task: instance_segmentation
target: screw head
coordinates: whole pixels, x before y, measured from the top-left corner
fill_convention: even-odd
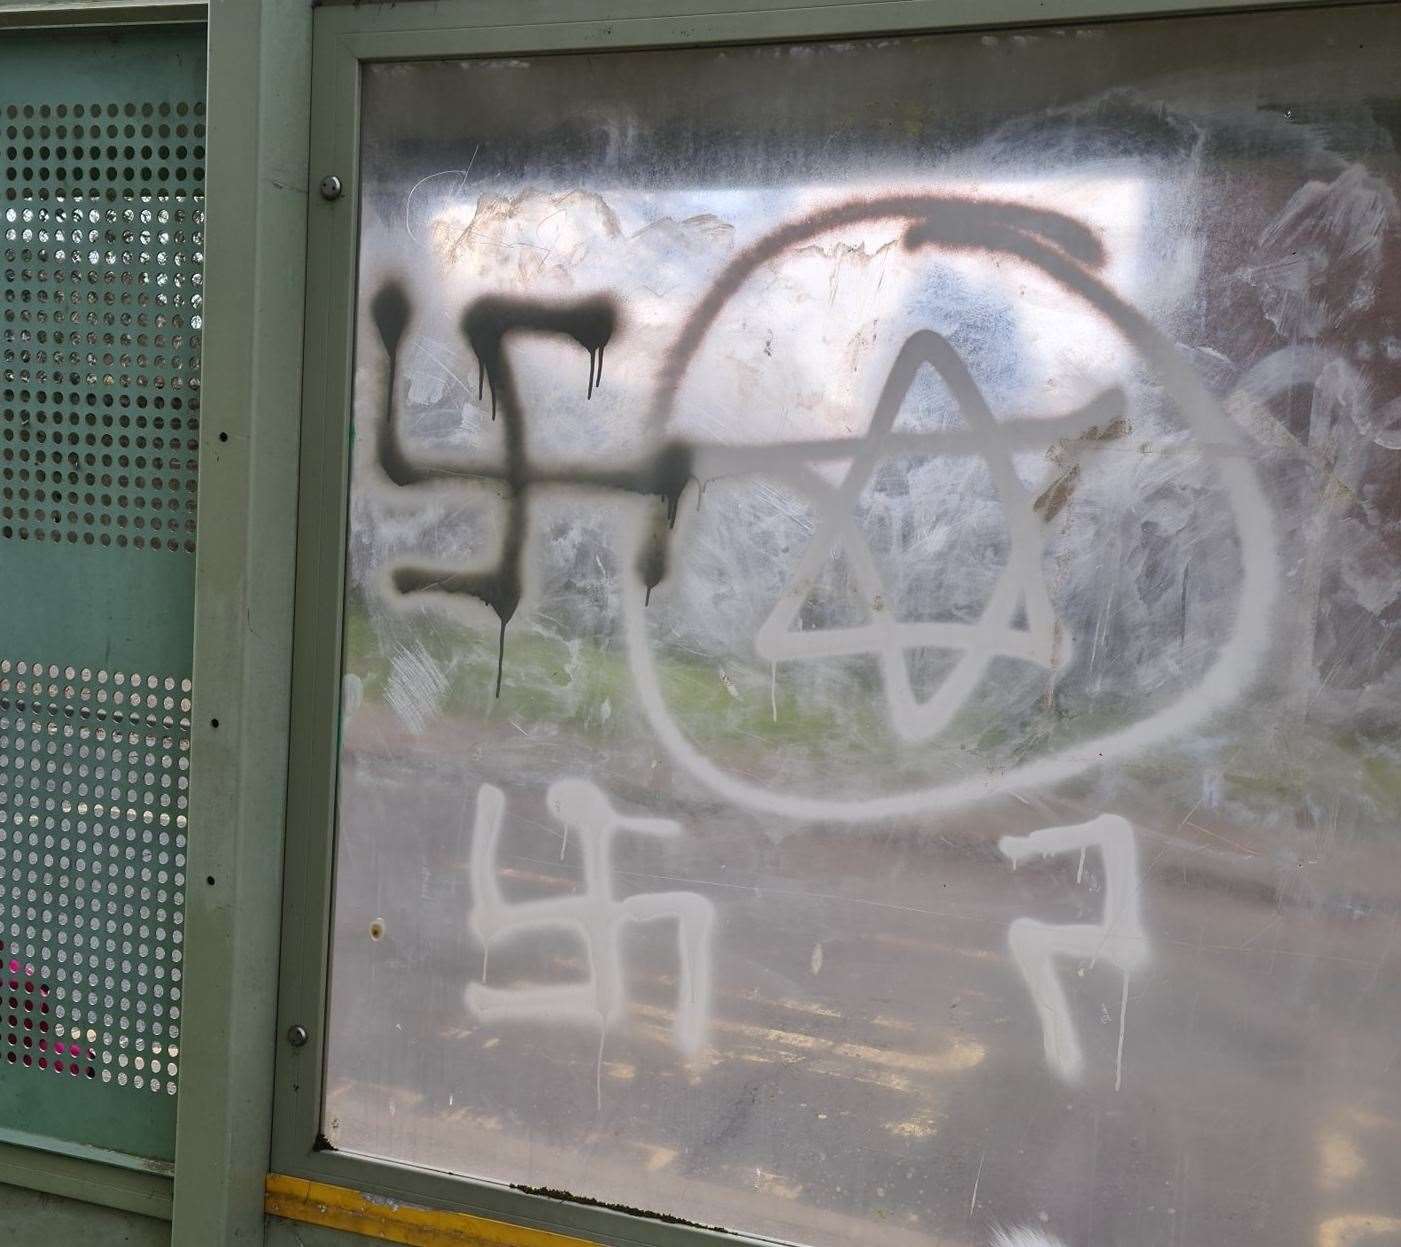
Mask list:
[[[325,200],[330,201],[338,199],[342,195],[343,187],[341,179],[335,175],[327,175],[320,181],[320,193]]]
[[[307,1029],[303,1026],[298,1024],[290,1027],[287,1033],[287,1040],[291,1046],[299,1048],[305,1045],[308,1041],[309,1035]]]

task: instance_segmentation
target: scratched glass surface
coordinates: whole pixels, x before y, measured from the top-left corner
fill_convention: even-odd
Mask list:
[[[1401,1236],[1401,743],[1401,245],[1397,228],[1400,14],[1384,8],[822,44],[384,65],[366,70],[339,830],[325,1132],[334,1147],[819,1247],[891,1244],[1347,1247]]]

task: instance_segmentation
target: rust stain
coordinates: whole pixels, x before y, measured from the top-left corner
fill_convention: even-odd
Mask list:
[[[1080,474],[1080,467],[1078,462],[1062,473],[1038,497],[1033,504],[1033,510],[1043,522],[1049,523],[1065,506],[1072,496]]]

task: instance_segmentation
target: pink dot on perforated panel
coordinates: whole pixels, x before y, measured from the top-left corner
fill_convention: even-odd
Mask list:
[[[31,1033],[36,1029],[34,1018],[28,1015],[35,1013],[34,998],[36,986],[41,1002],[38,1012],[48,1015],[49,1005],[41,1000],[50,993],[50,984],[29,978],[24,983],[25,997],[8,996],[8,1004],[14,1011],[0,1017],[0,1023],[9,1023],[2,1036],[11,1049],[21,1046],[32,1051],[36,1048],[36,1040]],[[62,1057],[81,1058],[85,1048],[76,1041],[59,1042],[40,1037],[37,1041],[37,1055],[24,1054],[21,1062],[24,1066],[76,1077],[83,1073],[83,1068],[76,1061],[65,1065]],[[37,1029],[42,1037],[48,1034],[50,1027],[48,1020],[39,1020]],[[16,1052],[11,1051],[5,1054],[7,1062],[12,1065],[19,1063]],[[91,1048],[87,1050],[89,1059],[96,1059],[96,1050]],[[12,987],[18,991],[18,980],[13,980]],[[33,974],[33,967],[26,966],[26,972]],[[95,1070],[88,1077],[95,1077]]]

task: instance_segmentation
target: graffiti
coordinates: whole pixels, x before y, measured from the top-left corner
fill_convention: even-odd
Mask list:
[[[527,422],[504,343],[510,335],[526,332],[569,337],[588,353],[587,399],[601,383],[605,349],[617,328],[617,311],[611,301],[596,297],[562,305],[488,295],[475,301],[462,316],[461,330],[479,363],[478,391],[489,384],[493,422],[500,408],[506,451],[504,467],[495,470],[475,464],[413,462],[403,450],[394,418],[398,351],[413,310],[400,284],[390,280],[371,303],[371,316],[386,356],[386,402],[376,444],[378,461],[387,478],[398,487],[441,481],[487,480],[503,487],[507,511],[499,553],[493,565],[482,570],[438,569],[409,564],[394,567],[390,572],[395,591],[407,595],[432,591],[474,599],[492,611],[498,622],[498,656],[495,694],[500,697],[504,668],[506,629],[522,599],[530,494],[534,487],[561,485],[626,492],[660,499],[662,524],[655,525],[654,548],[639,555],[639,571],[650,589],[665,575],[664,558],[658,551],[675,520],[680,495],[692,477],[687,448],[669,447],[636,468],[609,469],[587,466],[555,471],[532,469],[528,453]]]
[[[791,819],[862,824],[953,809],[1000,795],[1053,783],[1180,735],[1232,703],[1258,674],[1280,579],[1272,514],[1253,468],[1244,456],[1217,453],[1209,460],[1233,520],[1241,551],[1242,570],[1234,624],[1197,684],[1151,714],[1105,735],[1004,769],[869,796],[845,797],[776,789],[753,781],[708,756],[689,738],[662,691],[644,607],[647,597],[629,582],[623,588],[628,660],[639,698],[658,739],[679,765],[717,794],[738,806]],[[886,219],[905,223],[904,247],[973,252],[1033,268],[1090,309],[1150,366],[1189,431],[1203,443],[1231,446],[1240,436],[1174,343],[1094,275],[1105,257],[1095,234],[1065,215],[1002,202],[915,195],[849,201],[782,225],[733,258],[683,325],[661,370],[649,418],[658,437],[664,434],[691,364],[721,311],[744,283],[783,253],[839,227]],[[863,456],[865,438],[772,447],[695,447],[692,466],[699,480],[732,473],[780,471],[778,461]],[[1020,525],[1021,562],[1013,559],[985,616],[1004,623],[998,642],[1022,645],[1044,636],[1051,617],[1046,609],[1032,622],[1032,594],[1027,601],[1029,628],[1019,636],[1004,626],[1017,594],[1038,581],[1024,560],[1039,545],[1019,487],[1006,480],[1000,489],[1010,525]],[[900,681],[885,681],[896,734],[930,733],[975,687],[985,656],[978,639],[954,669],[950,685],[921,707],[914,704]],[[1068,416],[997,424],[1002,451],[988,441],[989,418],[975,417],[978,427],[945,433],[950,453],[982,453],[990,464],[1020,437],[1084,427],[1088,409]],[[846,519],[825,517],[834,538],[845,536]],[[1102,419],[1116,407],[1112,390],[1100,398]],[[809,642],[783,632],[784,645],[823,644],[820,639]],[[1045,656],[1044,646],[1020,651],[1036,660]],[[897,641],[885,640],[883,654],[903,648]],[[972,394],[962,394],[966,421]],[[893,622],[881,625],[897,637]]]
[[[1048,666],[1054,659],[1069,661],[1065,646],[1057,653],[1058,626],[1042,572],[1042,520],[1033,510],[1033,500],[1013,469],[1011,450],[1039,441],[1043,450],[1056,437],[1077,437],[1099,424],[1111,424],[1123,415],[1123,392],[1113,389],[1077,412],[1049,421],[998,423],[963,361],[948,341],[932,331],[920,331],[906,340],[889,374],[868,431],[839,485],[833,488],[810,472],[807,490],[823,499],[817,528],[780,599],[755,636],[755,651],[770,663],[801,658],[878,655],[890,720],[897,735],[908,741],[923,741],[943,730],[979,684],[991,660],[998,654]],[[981,456],[990,470],[1011,535],[1011,555],[976,624],[931,621],[903,622],[874,605],[864,625],[801,631],[796,628],[810,587],[826,561],[839,551],[849,560],[860,595],[866,603],[881,604],[890,597],[872,554],[854,519],[857,500],[881,461],[893,453],[928,453],[950,440],[939,434],[893,434],[895,420],[921,366],[932,366],[955,398],[967,428],[968,450]],[[961,651],[957,665],[925,702],[916,701],[904,653],[922,646]],[[1026,628],[1012,627],[1017,612],[1025,611]]]
[[[708,1019],[711,984],[711,939],[715,906],[701,894],[684,891],[641,893],[619,899],[615,894],[611,858],[613,841],[619,833],[666,837],[679,835],[681,827],[671,820],[627,816],[617,812],[602,789],[583,779],[562,779],[550,784],[546,805],[567,836],[572,833],[579,840],[584,888],[581,894],[542,900],[506,901],[499,886],[498,861],[506,804],[503,790],[486,783],[478,791],[470,859],[472,907],[468,925],[484,949],[483,981],[486,977],[486,954],[494,943],[532,933],[561,931],[576,937],[587,952],[588,976],[583,982],[498,988],[477,981],[467,987],[467,1006],[482,1020],[539,1019],[597,1024],[601,1033],[620,1018],[627,998],[621,955],[624,930],[628,925],[675,919],[678,927],[679,984],[673,1036],[678,1049],[690,1055],[703,1046]]]
[[[505,465],[410,461],[400,446],[392,415],[398,349],[413,313],[400,287],[392,280],[373,298],[370,313],[387,359],[387,405],[376,450],[387,478],[396,485],[475,480],[501,485],[507,514],[499,554],[491,567],[474,570],[397,565],[390,574],[399,595],[430,593],[467,596],[490,609],[498,624],[497,696],[504,670],[506,629],[521,600],[531,490],[550,486],[620,492],[654,499],[653,509],[623,537],[635,576],[623,578],[627,658],[639,698],[660,742],[693,776],[736,805],[785,817],[856,823],[950,809],[1002,793],[1054,782],[1184,733],[1233,701],[1257,673],[1279,581],[1271,514],[1251,465],[1240,456],[1216,456],[1211,460],[1238,533],[1243,564],[1235,622],[1198,684],[1150,716],[1090,742],[995,772],[861,798],[838,798],[766,788],[724,768],[691,742],[662,694],[643,610],[665,579],[681,495],[690,483],[743,474],[777,475],[795,482],[817,499],[822,523],[798,570],[754,638],[755,652],[773,663],[868,652],[880,657],[890,728],[896,737],[919,742],[938,733],[976,690],[991,658],[1001,653],[1044,665],[1070,654],[1075,640],[1058,629],[1038,564],[1043,520],[1060,508],[1053,500],[1039,515],[1010,463],[1010,451],[1082,434],[1098,424],[1120,424],[1124,396],[1112,388],[1081,410],[1058,416],[997,421],[950,345],[928,330],[911,336],[891,372],[870,429],[859,437],[737,446],[692,443],[665,435],[675,397],[711,323],[750,275],[784,251],[833,229],[879,219],[905,222],[904,247],[978,252],[1034,267],[1093,310],[1153,367],[1188,428],[1203,442],[1232,443],[1239,435],[1172,342],[1092,274],[1105,258],[1094,232],[1063,214],[1010,203],[913,194],[845,203],[780,226],[730,262],[689,317],[663,362],[648,421],[659,442],[632,465],[541,467],[529,462],[526,423],[503,342],[516,331],[564,335],[588,353],[587,398],[600,380],[604,350],[618,331],[618,312],[606,298],[558,304],[486,296],[469,306],[460,325],[503,419],[506,443]],[[803,576],[838,547],[853,561],[861,587],[880,602],[879,576],[863,550],[850,513],[851,501],[880,458],[908,451],[981,455],[992,473],[1013,540],[1011,557],[977,625],[899,621],[884,612],[863,627],[798,633],[789,626],[802,603]],[[891,432],[900,403],[921,366],[932,366],[956,394],[966,428],[918,436]],[[924,703],[916,700],[904,663],[904,652],[921,645],[962,651],[953,671]],[[811,465],[844,457],[854,460],[840,486],[828,486]],[[1021,611],[1027,627],[1010,626]]]
[[[1034,1002],[1040,1019],[1046,1063],[1065,1082],[1077,1082],[1084,1073],[1084,1058],[1069,1004],[1054,967],[1056,958],[1071,958],[1095,964],[1102,960],[1119,967],[1123,976],[1115,1082],[1116,1091],[1122,1086],[1123,1053],[1130,974],[1146,963],[1150,948],[1141,922],[1137,854],[1131,825],[1119,815],[1103,815],[1082,824],[1045,828],[1022,837],[1004,836],[997,847],[1014,864],[1036,857],[1081,852],[1095,847],[1103,860],[1106,894],[1100,923],[1051,925],[1029,917],[1017,918],[1009,928],[1009,948]]]
[[[384,410],[377,433],[377,454],[379,463],[387,478],[395,485],[404,486],[416,483],[422,478],[406,460],[399,446],[394,417],[401,345],[412,319],[412,307],[403,288],[398,282],[390,282],[380,289],[370,303],[370,314],[386,358],[385,397]]]
[[[597,57],[451,60],[367,68],[357,231],[338,249],[357,301],[327,345],[335,399],[350,372],[353,438],[334,409],[310,417],[348,511],[307,554],[342,563],[346,729],[338,747],[336,1086],[330,1143],[371,1150],[389,1125],[407,1162],[497,1177],[781,1240],[954,1239],[999,1247],[1262,1236],[1361,1247],[1395,1236],[1385,1159],[1350,1110],[1392,1111],[1375,1092],[1393,1054],[1395,753],[1397,482],[1386,448],[1401,441],[1401,306],[1388,279],[1401,244],[1385,89],[1388,33],[1350,14],[1331,44],[1296,14],[1262,36],[1243,18],[1215,68],[1160,24],[921,40],[898,65],[885,40],[721,50],[693,92],[706,55],[669,49],[617,76]],[[925,89],[941,55],[966,100],[954,113]],[[996,81],[1064,53],[1009,96]]]

